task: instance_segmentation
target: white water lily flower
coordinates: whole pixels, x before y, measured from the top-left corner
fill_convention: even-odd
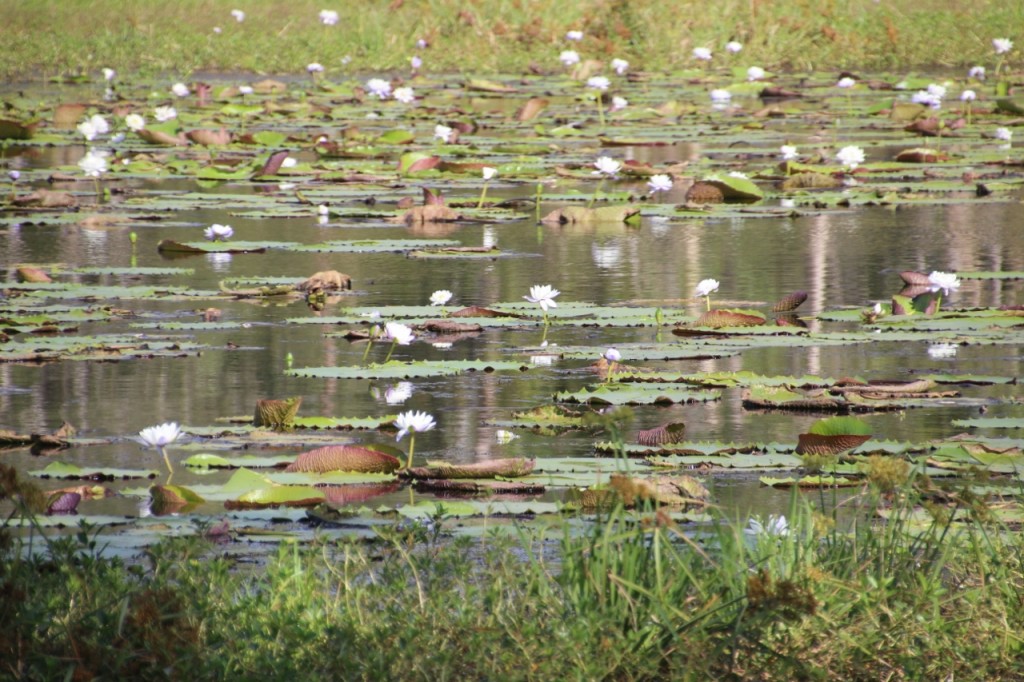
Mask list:
[[[697,297],[706,297],[715,292],[719,289],[720,283],[718,280],[709,278],[700,281],[697,286],[695,292]]]
[[[430,297],[430,304],[433,306],[443,306],[451,299],[453,295],[451,291],[447,290],[437,290],[432,293]]]
[[[248,95],[253,93],[254,91],[252,87],[248,85],[242,85],[238,87],[238,92],[242,95]]]
[[[170,106],[159,106],[154,109],[154,116],[158,122],[165,122],[177,118],[177,113],[174,107]]]
[[[673,180],[668,174],[657,174],[650,177],[647,184],[651,194],[658,192],[671,190],[673,184]]]
[[[1013,43],[1011,40],[1004,38],[997,38],[992,40],[992,44],[996,54],[1004,54],[1013,49]]]
[[[629,61],[619,58],[613,58],[610,63],[612,69],[619,75],[623,75],[628,69],[629,65]]]
[[[416,41],[416,44],[417,48],[421,49],[425,49],[427,48],[429,44],[427,40],[422,38],[421,38]]]
[[[90,149],[86,155],[82,157],[78,164],[79,166],[87,176],[97,178],[103,173],[108,171],[108,165],[106,157],[109,155],[107,151],[99,151]]]
[[[995,130],[994,135],[997,139],[1009,142],[1012,138],[1013,134],[1012,131],[1004,127],[1000,127]]]
[[[20,171],[12,169],[13,170],[8,171],[8,176],[11,181],[15,182],[20,179],[21,175]]]
[[[178,97],[184,97],[190,94],[189,88],[183,83],[179,82],[174,84],[171,88],[171,92]]]
[[[412,329],[407,325],[397,322],[389,322],[385,324],[384,333],[382,338],[387,341],[391,341],[398,345],[407,345],[411,344],[415,337]]]
[[[949,295],[951,291],[954,291],[960,287],[961,283],[956,274],[939,271],[933,271],[928,275],[929,285],[932,292],[943,291],[944,295]]]
[[[413,70],[417,70],[423,66],[423,60],[418,55],[414,55],[410,60],[410,65]]]
[[[233,236],[233,230],[229,225],[214,224],[209,227],[204,229],[204,236],[207,240],[215,242],[220,241],[226,241]]]
[[[573,50],[565,50],[560,53],[559,58],[563,65],[567,66],[571,66],[579,63],[580,59],[579,54]]]
[[[790,145],[784,145],[780,147],[780,152],[783,160],[787,161],[796,159],[798,156],[798,154],[796,146]]]
[[[844,147],[837,152],[836,159],[842,164],[852,170],[865,161],[865,157],[864,151],[859,146],[850,146]]]
[[[306,65],[306,71],[312,74],[319,73],[324,71],[323,65],[317,62],[313,62]]]
[[[699,60],[703,61],[707,61],[712,59],[712,52],[710,48],[704,47],[697,47],[692,50],[692,54],[693,58]]]
[[[239,9],[233,9],[230,13],[233,18],[239,23],[243,22],[245,19],[245,12]]]
[[[454,131],[451,127],[440,124],[436,124],[434,131],[434,136],[447,144],[451,139]]]
[[[618,173],[621,168],[621,162],[606,156],[602,156],[593,164],[596,170],[591,173],[597,175],[602,174],[612,176]]]
[[[612,99],[612,105],[611,110],[616,111],[624,109],[628,106],[628,100],[620,96],[614,96]]]
[[[579,30],[569,30],[565,35],[565,39],[571,41],[580,41],[584,38],[584,33]]]
[[[103,76],[106,81],[112,81],[116,75],[116,71],[113,69],[108,67],[102,69]]]
[[[399,87],[394,90],[393,96],[395,100],[405,104],[412,103],[415,99],[415,94],[413,88],[409,87]]]
[[[407,381],[403,381],[396,384],[385,391],[384,398],[386,403],[390,405],[399,404],[403,403],[411,397],[414,391],[413,384]]]
[[[398,415],[394,423],[399,429],[396,441],[400,440],[409,432],[420,433],[433,429],[436,425],[433,417],[426,412],[414,411],[408,411]]]
[[[294,168],[298,163],[296,159],[292,157],[286,157],[281,163],[281,168]]]
[[[317,208],[318,215],[323,216],[329,216],[330,210],[328,206],[324,204],[320,204]]]
[[[615,347],[609,347],[602,356],[609,362],[619,362],[621,359],[621,353]]]
[[[766,73],[764,69],[760,67],[756,66],[750,66],[747,71],[747,77],[748,81],[756,81],[761,79],[765,77]]]
[[[545,313],[548,309],[558,307],[553,299],[561,293],[549,285],[535,285],[531,287],[529,295],[522,297],[525,299],[540,306]]]
[[[842,77],[837,83],[837,87],[842,88],[853,88],[856,84],[856,80],[850,77]]]
[[[372,78],[366,82],[365,87],[369,94],[374,95],[383,100],[390,96],[392,89],[390,82],[384,79],[376,78]]]
[[[921,104],[934,108],[941,108],[941,98],[927,91],[919,91],[913,94],[910,100],[914,103]]]
[[[157,448],[162,448],[178,439],[182,435],[178,424],[174,422],[169,422],[159,425],[145,428],[139,432],[139,437],[145,445]]]
[[[125,116],[124,120],[125,124],[130,130],[137,131],[145,128],[145,121],[144,117],[136,113],[132,113]]]
[[[984,66],[977,65],[970,68],[968,72],[968,77],[973,78],[979,80],[985,80],[986,70]]]
[[[712,89],[709,94],[713,103],[723,103],[731,101],[731,94],[728,90],[722,89]]]
[[[926,90],[930,94],[941,99],[945,97],[947,93],[947,88],[940,84],[932,83],[927,86]]]
[[[741,179],[748,179],[747,174],[739,171],[733,171],[728,173],[728,176],[731,177]]]
[[[508,430],[500,429],[495,432],[495,437],[498,444],[507,444],[519,437],[518,435]]]
[[[927,349],[927,354],[933,359],[943,359],[956,357],[959,346],[953,343],[940,343],[938,344],[930,344]]]
[[[726,44],[725,48],[729,53],[733,54],[737,54],[743,49],[743,45],[737,41],[731,41]]]
[[[82,134],[86,141],[92,141],[97,137],[98,133],[95,126],[91,120],[87,119],[78,125],[77,128],[78,132]]]
[[[603,91],[608,89],[610,82],[607,77],[599,76],[595,76],[587,79],[587,87],[593,89]]]
[[[753,535],[784,536],[789,535],[790,531],[787,519],[783,516],[770,515],[765,523],[758,517],[750,518],[746,532]]]
[[[330,26],[337,24],[339,20],[339,15],[337,11],[324,9],[319,12],[319,19],[322,24]]]
[[[977,96],[975,91],[970,89],[965,89],[960,96],[960,100],[966,102],[976,101]]]
[[[490,167],[483,167],[481,170],[483,181],[489,181],[495,177],[498,172],[496,168]]]

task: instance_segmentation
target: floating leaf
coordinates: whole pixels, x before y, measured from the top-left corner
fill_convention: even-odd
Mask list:
[[[430,462],[427,466],[408,469],[403,472],[404,476],[419,479],[450,479],[454,478],[467,479],[489,478],[502,477],[513,478],[525,476],[531,473],[534,469],[535,459],[511,458],[509,459],[499,459],[462,465],[439,462]]]
[[[390,473],[400,468],[401,463],[398,458],[375,450],[353,445],[344,445],[340,446],[326,446],[300,454],[285,470],[289,472],[308,472],[349,471],[379,473],[379,472]]]

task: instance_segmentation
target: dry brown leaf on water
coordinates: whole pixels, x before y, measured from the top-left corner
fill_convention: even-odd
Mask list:
[[[525,476],[532,472],[536,460],[521,458],[506,458],[468,464],[428,463],[428,466],[403,470],[400,475],[417,479],[439,479],[462,478],[470,479],[504,477],[511,478]]]
[[[44,189],[40,188],[35,190],[28,194],[17,196],[13,202],[16,206],[23,207],[46,208],[65,208],[77,206],[77,201],[74,196],[66,192]]]
[[[335,270],[318,272],[296,285],[296,289],[303,291],[316,291],[320,290],[324,291],[339,290],[351,290],[352,286],[351,277]]]

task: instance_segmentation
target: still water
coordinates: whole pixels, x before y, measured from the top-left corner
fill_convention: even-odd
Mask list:
[[[597,381],[587,361],[560,360],[519,373],[496,372],[411,380],[413,393],[402,405],[387,405],[385,395],[395,381],[297,378],[284,375],[289,353],[296,367],[359,365],[365,346],[323,334],[343,328],[286,321],[342,314],[345,308],[426,304],[431,292],[444,288],[454,292],[453,307],[519,301],[534,284],[550,284],[562,292],[557,301],[684,308],[696,316],[704,303],[692,297],[697,282],[710,276],[723,282],[714,305],[746,307],[768,304],[797,289],[809,293],[800,316],[885,301],[901,288],[898,271],[1024,271],[1024,227],[1018,202],[965,203],[904,208],[868,207],[781,218],[732,218],[672,223],[646,216],[639,225],[537,225],[533,205],[526,204],[518,221],[489,224],[477,222],[410,227],[378,220],[333,220],[323,225],[315,218],[245,219],[220,210],[178,211],[169,222],[34,224],[30,216],[0,224],[0,276],[12,281],[16,264],[194,268],[191,276],[77,275],[83,283],[155,283],[215,291],[222,280],[274,276],[300,280],[320,270],[337,270],[352,276],[353,290],[331,298],[323,312],[312,311],[301,298],[276,301],[219,299],[211,304],[223,310],[222,320],[244,325],[225,331],[173,332],[209,345],[198,357],[124,361],[0,365],[0,428],[23,433],[51,431],[66,420],[85,438],[111,439],[107,444],[72,448],[56,454],[62,461],[121,467],[158,467],[158,457],[131,439],[140,428],[170,420],[191,427],[214,427],[220,418],[251,414],[257,399],[302,396],[302,416],[371,417],[413,408],[434,414],[439,427],[416,438],[417,457],[465,463],[500,457],[591,456],[594,442],[590,434],[539,435],[523,429],[513,443],[498,445],[494,420],[507,420],[512,412],[550,403],[555,391],[576,390]],[[924,340],[798,348],[754,349],[720,360],[635,363],[687,372],[748,370],[765,374],[905,380],[920,372],[1021,376],[1021,348],[1011,345],[968,345],[945,357],[932,357]],[[262,254],[211,254],[169,260],[156,251],[159,240],[193,241],[212,223],[232,224],[237,239],[312,242],[369,238],[442,238],[502,249],[497,259],[411,259],[399,254],[316,254],[272,250]],[[737,388],[712,403],[635,408],[630,430],[682,420],[692,441],[791,442],[821,415],[746,411]],[[516,359],[528,364],[542,337],[539,327],[485,330],[441,349],[423,341],[397,350],[395,359]],[[878,438],[919,442],[956,434],[950,420],[976,414],[977,407],[935,407],[864,416]],[[760,487],[755,475],[714,472],[706,475],[720,503],[739,512],[784,510],[789,494]],[[545,337],[551,350],[570,345],[605,347],[634,342],[672,341],[671,329],[651,324],[637,328],[552,327]],[[945,306],[965,307],[1020,304],[1024,285],[1020,280],[966,280]],[[194,321],[210,302],[180,299],[105,301],[145,316],[145,321]],[[122,182],[138,195],[195,191],[255,193],[265,188],[225,186],[204,190],[186,180]],[[533,198],[534,182],[498,181],[489,189],[491,199]],[[27,160],[38,168],[75,162],[82,148],[62,148]],[[136,514],[137,499],[83,503],[81,509]],[[129,321],[81,326],[79,333],[142,332]],[[39,469],[46,464],[21,449],[2,456],[22,470]],[[387,433],[341,431],[338,442],[387,441]],[[175,484],[211,483],[229,473],[203,475],[181,470]],[[972,388],[977,397],[1012,397],[1015,385]],[[420,194],[418,184],[404,181],[389,190],[388,200]],[[546,193],[589,187],[567,180],[547,184]],[[660,203],[682,203],[682,189],[657,197]],[[658,154],[660,163],[671,150],[638,148],[626,154]],[[645,192],[642,182],[621,181],[615,189]],[[843,325],[807,320],[814,330],[843,329]],[[81,182],[73,189],[87,197],[91,187]],[[383,361],[384,347],[372,349],[372,359]],[[692,145],[675,151],[689,156],[700,151]],[[138,233],[134,259],[129,234]],[[541,215],[562,204],[543,204]]]

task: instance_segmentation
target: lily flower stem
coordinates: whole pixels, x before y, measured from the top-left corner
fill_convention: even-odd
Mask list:
[[[541,208],[541,201],[543,186],[541,183],[538,183],[536,188],[535,209],[535,218],[538,225],[541,223],[541,218],[540,214]]]
[[[165,448],[161,446],[158,448],[164,459],[167,467],[170,474],[173,475],[174,470],[172,466],[168,456]]]
[[[935,314],[938,314],[940,311],[942,299],[942,295],[941,290],[937,297],[936,302]]]
[[[604,178],[602,177],[599,183],[587,205],[588,209],[592,207],[597,198],[598,193],[600,192],[602,187],[604,183]]]
[[[603,105],[603,98],[601,92],[597,92],[596,96],[597,108],[598,109],[600,125],[603,131],[605,127],[605,121]]]
[[[406,469],[410,469],[412,468],[414,448],[415,442],[415,431],[410,432],[410,442],[409,449],[407,457]]]
[[[96,191],[97,203],[102,203],[103,199],[103,194],[101,186],[99,177],[97,175],[94,179],[95,191]]]
[[[709,313],[710,311],[710,295],[706,296],[705,295],[706,305],[706,309]]]
[[[478,202],[477,209],[481,209],[485,200],[488,187],[488,183],[485,182],[482,189],[480,197]]]
[[[367,340],[367,344],[363,354],[362,361],[364,363],[366,362],[368,357],[369,351],[373,344],[372,338]]]
[[[389,361],[395,348],[397,345],[397,340],[393,341],[384,360],[385,365]]]
[[[616,369],[616,362],[609,362],[608,368],[607,372],[606,383],[611,383],[613,379],[615,369]]]
[[[968,126],[972,125],[971,124],[972,116],[972,110],[971,103],[968,101],[966,104],[966,121]]]

